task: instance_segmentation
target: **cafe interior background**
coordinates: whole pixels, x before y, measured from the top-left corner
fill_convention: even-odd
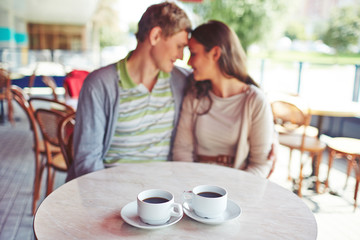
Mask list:
[[[220,20],[230,20],[233,28],[239,27],[229,18],[222,19],[221,12],[216,16],[210,16],[216,11],[204,11],[204,6],[233,6],[234,11],[253,4],[259,11],[251,10],[256,14],[263,13],[265,21],[259,21],[262,28],[254,30],[260,36],[245,41],[248,58],[249,72],[266,93],[285,92],[299,95],[310,102],[314,101],[328,104],[331,108],[332,103],[345,106],[359,102],[360,82],[360,10],[354,15],[344,13],[350,9],[359,9],[360,0],[298,0],[289,2],[284,0],[273,1],[197,0],[174,1],[187,12],[194,25],[204,22],[206,13],[208,18],[216,17]],[[53,76],[57,85],[56,90],[60,95],[64,93],[62,86],[66,74],[74,70],[83,70],[90,71],[123,58],[137,44],[134,35],[137,22],[148,6],[161,1],[147,0],[126,1],[120,0],[0,0],[0,67],[7,69],[13,78],[12,83],[25,89],[29,89],[28,83],[31,75],[36,74],[35,82],[31,90],[40,95],[49,94],[49,90],[41,80],[41,75]],[[322,132],[331,137],[350,137],[360,139],[360,120],[359,115],[355,117],[337,117],[325,116],[322,120]],[[331,27],[344,29],[342,43],[333,39],[326,38],[326,31]],[[352,219],[353,223],[359,225],[360,219],[356,212],[348,211],[344,216]],[[1,232],[5,232],[7,216],[1,213],[0,239],[4,239]],[[185,49],[183,61],[175,63],[186,68],[189,51]],[[283,173],[274,177],[273,181],[286,181],[286,166]],[[320,120],[319,116],[313,115],[311,125],[316,126]],[[11,128],[10,123],[1,122],[0,129]],[[238,17],[243,13],[238,11],[233,14]],[[309,205],[312,200],[303,198]],[[6,191],[2,184],[1,192]],[[7,213],[3,208],[2,213]],[[354,216],[358,216],[354,222]]]
[[[255,38],[247,34],[242,44],[247,48],[249,72],[265,91],[281,91],[300,95],[310,100],[342,102],[345,106],[348,102],[359,102],[359,31],[357,19],[351,19],[352,15],[347,13],[348,18],[333,18],[335,9],[338,15],[345,14],[339,10],[358,6],[359,0],[337,0],[295,1],[291,5],[283,0],[278,0],[271,4],[256,3],[263,8],[253,13],[252,19],[256,19],[257,15],[267,15],[255,24],[265,26],[253,28]],[[39,76],[43,75],[60,76],[56,79],[58,87],[62,87],[64,76],[72,70],[77,69],[89,71],[108,64],[124,57],[128,51],[135,47],[136,41],[133,33],[136,31],[136,23],[148,5],[160,1],[148,0],[134,1],[135,5],[126,0],[79,0],[75,1],[13,0],[1,0],[0,11],[0,61],[17,79],[16,84],[22,87],[27,87],[29,77],[34,73]],[[323,126],[331,136],[346,135],[350,137],[360,137],[360,129],[355,127],[359,124],[358,119],[332,119],[324,118]],[[350,32],[344,47],[336,42],[331,46],[324,43],[326,31],[332,21],[335,29],[341,21],[347,21],[342,29],[337,30],[341,36],[344,32]],[[188,1],[176,1],[187,11],[195,26],[205,19],[200,15],[204,9],[200,9],[198,14],[193,10],[208,2],[222,2],[216,1],[186,0]],[[177,64],[187,67],[186,63],[189,55],[185,48],[185,58]],[[44,86],[39,78],[35,78],[35,87]],[[238,28],[234,22],[236,16],[229,20],[233,28]],[[238,1],[225,0],[230,6]],[[244,1],[244,6],[251,6],[251,1]],[[213,11],[208,14],[207,19],[212,17]],[[221,12],[216,17],[222,20]],[[316,115],[312,121],[316,124]],[[239,33],[247,32],[246,28]]]

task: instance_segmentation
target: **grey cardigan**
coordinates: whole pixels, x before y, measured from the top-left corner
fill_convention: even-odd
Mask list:
[[[115,63],[94,71],[85,80],[80,93],[76,116],[76,122],[74,132],[74,161],[68,172],[67,181],[85,174],[102,169],[104,168],[103,159],[108,150],[115,131],[115,126],[118,113],[119,99],[119,95],[122,89],[119,85],[119,78]],[[175,112],[174,127],[171,140],[171,149],[176,135],[176,128],[178,121],[185,89],[186,85],[186,77],[190,74],[190,70],[183,69],[175,66],[171,73],[170,82],[173,95],[175,102]],[[169,161],[172,155],[171,150],[168,157]]]

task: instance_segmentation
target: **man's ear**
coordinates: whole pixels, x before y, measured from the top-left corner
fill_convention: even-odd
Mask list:
[[[159,26],[155,26],[157,27],[154,27],[150,30],[149,35],[149,39],[152,46],[156,45],[159,40],[161,39],[162,35],[162,30]]]

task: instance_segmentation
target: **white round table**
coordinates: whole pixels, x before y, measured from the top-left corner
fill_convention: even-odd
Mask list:
[[[173,162],[164,162],[160,163],[130,163],[88,174],[68,182],[50,194],[42,203],[36,213],[34,220],[34,229],[37,239],[208,239],[278,239],[304,239],[309,240],[317,238],[317,224],[313,214],[300,198],[293,193],[266,179],[258,177],[242,171],[226,167],[199,163]],[[129,203],[135,201],[138,193],[146,189],[159,188],[167,190],[174,194],[176,202],[180,202],[183,191],[190,190],[196,185],[208,184],[222,186],[228,190],[229,198],[241,207],[242,212],[239,217],[218,225],[209,225],[198,222],[185,215],[179,222],[168,227],[154,230],[140,229],[127,224],[120,215],[121,209]]]

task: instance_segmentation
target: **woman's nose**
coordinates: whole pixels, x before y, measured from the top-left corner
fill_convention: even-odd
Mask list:
[[[187,64],[191,66],[192,66],[192,58],[190,57]]]

